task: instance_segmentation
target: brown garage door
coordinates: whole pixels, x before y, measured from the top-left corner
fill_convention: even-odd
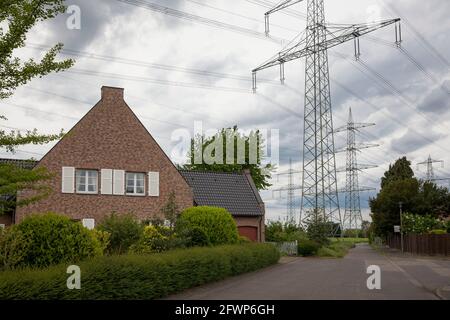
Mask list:
[[[258,241],[258,231],[257,227],[245,226],[241,227],[238,227],[239,233],[242,236],[246,237],[251,240],[254,241]]]

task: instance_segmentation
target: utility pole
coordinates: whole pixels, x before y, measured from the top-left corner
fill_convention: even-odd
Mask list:
[[[426,161],[418,163],[417,165],[418,167],[421,165],[426,165],[427,167],[426,181],[431,182],[437,179],[435,179],[435,178],[433,166],[434,163],[441,163],[442,168],[444,164],[444,161],[440,160],[433,160],[430,155]]]
[[[311,213],[316,216],[323,215],[324,220],[338,223],[333,233],[336,234],[342,224],[338,195],[333,123],[328,60],[328,49],[349,41],[353,40],[355,48],[355,59],[361,55],[359,41],[359,37],[385,27],[395,24],[396,34],[396,43],[400,38],[400,19],[393,19],[363,24],[332,24],[326,22],[325,15],[324,0],[307,0],[307,23],[306,30],[298,42],[284,49],[274,58],[252,70],[253,76],[253,91],[257,89],[257,82],[256,75],[259,71],[276,66],[280,66],[280,79],[283,84],[285,80],[284,63],[306,57],[305,70],[304,130],[303,145],[303,160],[302,199],[300,221]],[[284,0],[265,14],[266,34],[269,34],[269,16],[304,0]]]
[[[345,212],[343,220],[343,229],[357,230],[361,227],[362,223],[360,192],[375,190],[374,188],[364,187],[360,188],[358,175],[360,171],[378,167],[374,165],[358,164],[357,157],[357,152],[363,149],[379,146],[375,144],[356,144],[356,134],[360,129],[376,125],[373,123],[360,123],[354,122],[351,108],[350,107],[349,112],[348,124],[335,130],[335,133],[346,131],[347,133],[347,147],[342,150],[347,152],[346,165],[345,169],[346,175],[346,187],[343,191],[345,194]],[[342,152],[338,150],[337,153]]]
[[[401,241],[401,250],[403,254],[404,252],[404,245],[403,230],[403,226],[402,209],[403,203],[401,202],[399,202],[400,218],[400,225]]]
[[[295,191],[301,189],[301,186],[294,184],[294,175],[302,171],[295,171],[293,168],[291,159],[289,159],[289,168],[287,171],[277,174],[277,178],[284,175],[288,175],[288,183],[285,187],[277,189],[272,190],[273,193],[287,191],[287,220],[290,222],[296,222],[295,201],[296,196],[295,195]]]

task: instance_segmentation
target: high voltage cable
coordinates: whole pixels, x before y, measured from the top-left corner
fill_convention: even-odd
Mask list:
[[[339,82],[338,80],[331,78],[333,82],[334,83],[355,97],[359,100],[365,103],[370,106],[374,109],[381,112],[387,117],[394,121],[401,126],[404,126],[404,123],[402,121],[395,118],[389,113],[382,109],[360,96],[356,92]],[[450,152],[450,150],[445,147],[438,144],[434,141],[412,128],[408,128],[408,130],[432,144],[438,146],[439,148],[448,152]],[[404,152],[399,150],[395,150],[400,154]]]
[[[148,2],[141,0],[116,0],[116,1],[150,10],[156,12],[182,19],[203,24],[209,26],[242,34],[277,43],[282,43],[282,39],[275,37],[268,37],[263,33],[250,29],[234,25],[211,19],[192,14],[178,10],[166,7],[153,3]]]
[[[279,12],[281,13],[292,17],[301,18],[305,21],[307,19],[307,15],[298,11],[291,9],[286,9],[282,11]],[[260,0],[244,0],[255,5],[261,6],[270,9],[274,8],[276,4],[272,2],[268,1]]]
[[[184,0],[204,7],[209,8],[226,13],[232,15],[243,18],[244,19],[255,22],[261,23],[263,22],[259,19],[254,18],[234,12],[217,7],[210,5],[206,3],[195,0]],[[271,25],[288,31],[298,32],[298,30],[279,25],[279,24],[272,23]]]
[[[244,89],[228,87],[218,86],[214,86],[206,84],[194,83],[183,82],[158,79],[145,77],[125,75],[113,73],[109,73],[82,69],[72,68],[65,72],[71,73],[92,76],[125,80],[150,83],[161,85],[178,86],[178,87],[193,88],[213,90],[228,92],[242,93],[247,94],[251,94],[251,89]]]
[[[396,44],[386,40],[380,39],[376,37],[371,36],[367,36],[367,39],[372,42],[384,45],[389,47],[398,49],[410,62],[430,80],[440,87],[446,94],[450,94],[450,89],[447,88],[430,72],[416,59],[413,56],[407,49],[402,46],[398,47],[397,46]]]
[[[424,36],[417,30],[416,29],[413,24],[408,21],[408,19],[403,16],[402,18],[404,22],[410,29],[415,36],[424,46],[426,48],[432,53],[448,68],[450,68],[450,63],[432,44],[426,40]],[[398,12],[396,8],[389,4],[388,4],[384,1],[382,1],[382,6],[383,6],[389,11],[400,17],[402,16]]]
[[[89,52],[70,49],[62,48],[61,53],[66,55],[82,57],[104,61],[107,61],[130,65],[141,66],[168,71],[173,71],[190,74],[204,76],[236,80],[249,82],[253,81],[251,77],[247,76],[215,72],[191,68],[182,67],[164,64],[154,63],[131,59],[97,54]],[[27,43],[26,47],[31,49],[46,50],[50,49],[51,47],[46,45],[30,43]],[[274,84],[279,84],[279,81],[267,79],[261,79],[262,82]]]

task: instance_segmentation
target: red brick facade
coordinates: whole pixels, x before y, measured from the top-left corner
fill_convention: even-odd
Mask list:
[[[175,192],[177,201],[181,209],[193,206],[193,195],[191,189],[170,160],[127,105],[123,98],[123,89],[103,87],[101,99],[43,159],[39,162],[38,167],[45,167],[54,174],[54,178],[50,181],[50,185],[54,191],[48,198],[25,207],[17,208],[15,219],[16,224],[25,216],[32,213],[39,213],[51,211],[64,214],[74,219],[93,218],[98,222],[104,217],[114,212],[121,213],[132,213],[142,220],[148,219],[160,214],[161,207],[166,203],[170,193]],[[111,169],[142,173],[159,172],[159,197],[148,196],[148,178],[145,182],[146,196],[112,195],[101,195],[101,169]],[[92,194],[62,193],[62,167],[73,167],[77,169],[98,170],[98,194]]]

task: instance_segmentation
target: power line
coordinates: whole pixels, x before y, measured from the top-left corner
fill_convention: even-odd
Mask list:
[[[192,88],[212,90],[227,92],[242,93],[247,94],[252,92],[249,90],[237,88],[218,86],[213,86],[208,84],[192,83],[186,82],[165,80],[145,77],[137,76],[133,76],[114,73],[109,73],[90,70],[86,70],[82,69],[73,68],[65,72],[76,74],[106,78],[109,78],[139,82],[152,83],[152,84],[174,86],[188,88]]]
[[[213,6],[209,4],[205,3],[195,0],[184,0],[207,8],[209,8],[226,13],[232,15],[251,21],[260,23],[263,22],[259,19],[254,18],[250,17],[227,10]],[[297,30],[276,24],[272,24],[272,25],[285,30],[290,31],[297,32]]]
[[[92,59],[109,62],[112,62],[130,65],[147,67],[167,71],[172,71],[202,76],[236,80],[240,81],[251,82],[252,78],[248,76],[239,75],[224,73],[210,71],[164,64],[154,63],[126,58],[98,54],[90,52],[64,48],[61,51],[62,54],[70,56],[82,57]],[[47,50],[51,48],[50,46],[41,44],[27,43],[26,47],[32,49],[43,50]],[[279,85],[279,81],[267,79],[260,79],[262,82]]]
[[[167,15],[197,23],[203,24],[208,26],[230,31],[249,36],[278,43],[282,43],[282,39],[275,37],[268,37],[263,33],[255,31],[254,30],[238,26],[207,18],[185,12],[178,10],[166,7],[153,3],[148,2],[140,0],[116,0],[116,1],[142,8]]]

